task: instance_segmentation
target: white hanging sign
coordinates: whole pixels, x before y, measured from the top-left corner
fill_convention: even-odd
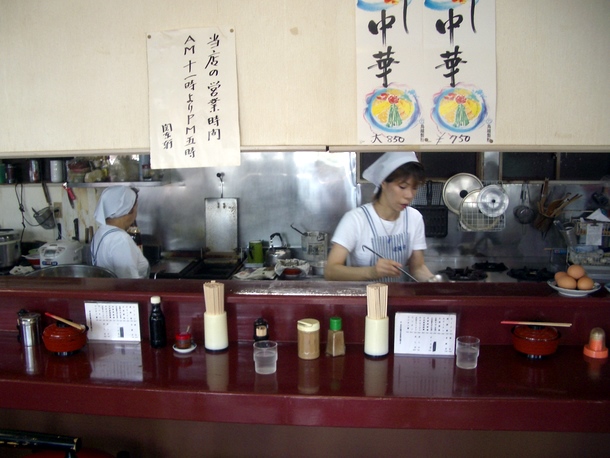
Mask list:
[[[240,166],[240,146],[237,80],[235,46],[235,30],[230,27],[212,27],[150,33],[148,39],[149,107],[151,168],[159,169],[228,166]]]

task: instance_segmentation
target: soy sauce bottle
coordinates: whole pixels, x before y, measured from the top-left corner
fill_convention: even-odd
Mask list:
[[[161,298],[158,296],[154,296],[150,298],[151,307],[152,307],[149,319],[150,343],[153,348],[161,348],[166,346],[167,342],[165,318],[160,306],[161,302]]]

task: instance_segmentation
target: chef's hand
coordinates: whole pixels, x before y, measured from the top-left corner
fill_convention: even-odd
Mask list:
[[[394,260],[388,259],[379,259],[375,267],[378,278],[387,277],[398,277],[401,275],[401,271],[398,269],[402,267],[402,265]]]

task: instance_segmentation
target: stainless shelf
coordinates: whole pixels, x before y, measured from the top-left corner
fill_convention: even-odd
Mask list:
[[[92,183],[78,182],[68,182],[68,187],[77,188],[101,188],[120,185],[125,186],[125,185],[134,186],[139,188],[144,187],[154,187],[163,186],[169,184],[168,182],[158,181],[131,181],[129,182],[96,182]]]

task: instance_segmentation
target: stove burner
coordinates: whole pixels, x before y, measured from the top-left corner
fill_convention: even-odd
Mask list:
[[[447,267],[446,269],[438,272],[440,274],[445,274],[450,281],[479,281],[483,280],[487,278],[487,274],[481,270],[477,270],[469,268],[470,267],[453,269],[454,268]]]
[[[538,269],[524,267],[517,269],[510,269],[507,273],[507,275],[520,281],[545,282],[554,278],[554,273],[550,272],[546,268]]]
[[[486,261],[484,262],[476,263],[471,267],[476,270],[481,270],[485,272],[502,272],[507,270],[507,266],[503,262],[495,263]]]

